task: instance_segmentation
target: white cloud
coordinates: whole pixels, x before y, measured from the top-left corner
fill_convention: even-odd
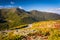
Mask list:
[[[9,3],[14,4],[16,4],[12,1]]]
[[[51,12],[55,13],[60,14],[60,8],[51,8],[44,11]]]
[[[56,8],[51,11],[58,13],[59,15],[60,13],[60,8]]]
[[[1,5],[0,7],[2,7]]]
[[[56,9],[51,9],[49,10],[56,11],[60,11],[60,8],[54,8]]]
[[[10,8],[15,7],[11,5],[7,5],[5,6],[0,6],[0,10],[2,8]]]
[[[54,10],[59,11],[60,11],[60,8],[58,8]]]
[[[15,6],[10,5],[6,5],[8,6],[4,6],[4,8],[11,8]]]
[[[2,6],[0,6],[0,9],[4,7]]]
[[[20,6],[15,6],[11,5],[7,5],[5,6],[0,6],[0,10],[2,8],[17,8],[24,9]]]
[[[20,6],[19,7],[20,9],[24,9]]]

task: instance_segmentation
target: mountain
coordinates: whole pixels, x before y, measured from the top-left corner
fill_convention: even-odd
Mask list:
[[[5,29],[8,28],[6,29],[12,28],[18,26],[25,25],[26,24],[30,24],[34,22],[40,21],[51,20],[55,20],[60,19],[60,15],[54,13],[42,12],[35,10],[29,11],[29,12],[19,8],[2,8],[4,9],[0,9],[0,31],[1,29]]]
[[[5,9],[0,9],[0,29],[3,29],[8,28],[6,29],[11,28],[18,26],[28,24],[30,24],[36,21],[35,19],[29,16],[29,15],[25,10],[17,8],[8,8],[10,9],[3,8]],[[7,28],[7,26],[8,26],[8,27]]]
[[[55,13],[43,12],[35,10],[31,10],[33,11],[30,11],[30,14],[35,18],[40,21],[40,20],[44,21],[45,20],[55,20],[60,19],[60,15],[59,15]]]

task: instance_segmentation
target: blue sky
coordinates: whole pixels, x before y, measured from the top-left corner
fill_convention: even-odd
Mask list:
[[[19,7],[29,11],[30,10],[36,10],[45,11],[49,11],[58,12],[59,14],[60,8],[60,0],[0,0],[0,8],[5,7],[14,7],[19,6]]]

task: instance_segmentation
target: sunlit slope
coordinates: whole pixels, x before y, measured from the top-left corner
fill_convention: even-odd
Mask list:
[[[32,39],[36,40],[60,40],[60,20],[56,20],[52,21],[47,21],[37,22],[30,25],[32,26],[25,28],[19,29],[15,30],[17,29],[13,30],[9,30],[4,33],[2,32],[0,33],[1,35],[0,36],[0,40],[23,40],[23,39],[26,40],[24,39],[30,40],[28,39],[34,40]],[[18,25],[18,27],[19,27],[19,26]],[[3,34],[4,34],[4,35],[3,36]],[[4,39],[2,39],[2,38],[3,38]],[[37,39],[35,39],[35,38],[36,38]]]
[[[47,21],[37,22],[32,24],[32,28],[60,28],[60,20],[56,20],[54,21]]]
[[[19,30],[29,31],[27,30],[32,30],[33,32],[37,30],[40,31],[49,31],[50,29],[54,29],[52,30],[57,29],[59,30],[60,28],[60,20],[54,20],[52,21],[46,21],[36,22],[32,24],[28,25],[28,27],[27,28],[23,28]]]

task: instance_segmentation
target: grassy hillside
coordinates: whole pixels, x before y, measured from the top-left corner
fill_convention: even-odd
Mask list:
[[[60,28],[60,20],[55,20],[51,21],[44,21],[33,23],[32,27],[33,25],[34,29],[35,27],[40,28]]]
[[[36,39],[39,40],[60,40],[60,20],[55,20],[51,21],[47,21],[37,22],[32,24],[32,27],[20,29],[18,30],[11,30],[8,32],[0,32],[1,33],[0,38],[0,40],[36,40]],[[4,35],[3,36],[3,34],[4,34]],[[3,38],[4,39],[2,39],[2,38]]]
[[[0,16],[1,14],[0,21],[0,25],[1,23],[0,27],[2,27],[4,27],[0,29],[2,29],[4,28],[4,29],[5,29],[4,26],[5,27],[8,28],[6,27],[11,28],[18,26],[28,24],[30,24],[36,21],[36,20],[28,15],[24,10],[17,8],[13,8],[9,9],[0,9]]]

